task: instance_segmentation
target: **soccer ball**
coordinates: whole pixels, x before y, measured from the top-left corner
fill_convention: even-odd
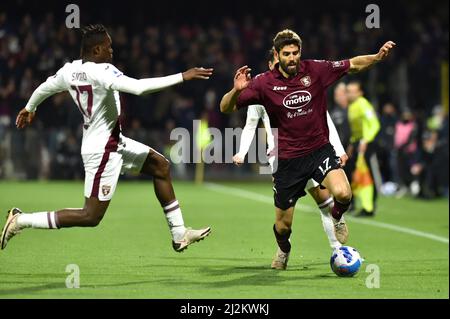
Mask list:
[[[334,249],[330,261],[330,265],[332,269],[335,274],[341,277],[351,277],[357,274],[361,266],[363,260],[360,255],[358,251],[354,248],[349,246],[343,246]]]

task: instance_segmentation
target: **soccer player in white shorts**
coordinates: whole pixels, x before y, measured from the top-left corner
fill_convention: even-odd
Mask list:
[[[7,219],[0,238],[0,246],[3,250],[11,238],[25,228],[56,229],[66,227],[96,227],[102,219],[114,194],[119,177],[121,173],[147,174],[153,177],[155,193],[163,209],[172,237],[172,245],[175,251],[181,252],[191,244],[205,238],[211,231],[210,227],[197,230],[185,227],[179,203],[176,199],[172,185],[168,160],[162,155],[148,146],[121,135],[120,116],[120,103],[119,92],[141,95],[157,91],[193,79],[210,79],[213,69],[193,68],[185,72],[163,77],[137,80],[126,76],[112,64],[112,41],[105,27],[101,25],[89,25],[83,29],[83,35],[81,47],[81,59],[65,64],[55,75],[50,77],[35,90],[25,108],[20,111],[16,120],[16,126],[20,129],[29,125],[33,120],[37,106],[50,96],[63,91],[70,93],[84,120],[81,153],[85,169],[84,208],[30,213],[24,213],[17,208],[13,208],[8,212]]]
[[[331,210],[334,202],[328,190],[320,187],[320,184],[311,178],[305,187],[316,202],[321,213],[322,224],[331,248],[334,249],[339,247],[347,241],[348,237],[348,229],[344,218],[342,217],[340,221],[335,224],[330,215]],[[269,157],[269,163],[273,172],[274,166],[275,156],[272,151],[275,147],[275,138],[271,128],[269,117],[263,105],[248,105],[246,124],[243,130],[238,153],[234,155],[233,160],[236,165],[241,165],[244,161],[245,157],[248,152],[256,130],[260,118],[264,125],[266,131],[268,148],[266,153]],[[337,156],[339,156],[343,167],[348,158],[343,147],[336,129],[330,116],[327,111],[327,122],[329,129],[329,139],[335,150]],[[272,263],[272,268],[277,269],[286,269],[288,258],[288,253],[284,253],[278,248]],[[269,52],[269,57],[268,61],[269,69],[272,69],[276,61],[273,48]],[[291,224],[293,220],[288,220],[287,223]]]

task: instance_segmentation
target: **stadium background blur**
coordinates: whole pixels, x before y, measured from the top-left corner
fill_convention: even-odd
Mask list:
[[[305,2],[286,0],[281,2],[271,1],[232,1],[159,3],[154,7],[144,2],[116,2],[96,1],[94,5],[86,1],[78,1],[81,13],[81,24],[104,23],[113,38],[114,64],[127,75],[138,78],[168,75],[196,66],[214,67],[215,73],[209,81],[186,84],[143,97],[121,94],[124,115],[123,122],[124,134],[167,154],[170,147],[170,131],[177,126],[192,130],[192,121],[203,117],[208,119],[209,126],[223,130],[227,127],[243,127],[245,123],[245,110],[227,117],[219,112],[219,100],[232,84],[231,80],[237,67],[246,64],[252,67],[254,75],[267,69],[266,56],[274,35],[281,29],[290,28],[299,33],[303,41],[302,59],[311,58],[333,60],[374,53],[386,40],[394,40],[398,46],[386,61],[356,78],[362,81],[366,96],[376,107],[382,127],[377,140],[383,182],[394,182],[407,187],[417,180],[422,187],[414,195],[427,198],[448,195],[448,1],[377,1],[381,11],[381,29],[366,29],[366,2],[335,1]],[[5,1],[0,4],[0,179],[82,179],[84,175],[79,151],[82,131],[81,116],[67,93],[57,95],[47,100],[39,107],[34,125],[23,131],[15,130],[14,121],[19,110],[24,106],[35,88],[49,76],[54,74],[65,62],[79,58],[80,30],[65,28],[66,2]],[[257,174],[253,164],[240,169],[230,164],[206,165],[206,179],[233,178],[269,178]],[[404,145],[396,145],[395,124],[408,116],[414,122],[415,129]],[[193,179],[194,165],[175,165],[173,173],[179,179]],[[330,88],[329,105],[331,111],[336,108]],[[409,150],[399,164],[396,154]]]

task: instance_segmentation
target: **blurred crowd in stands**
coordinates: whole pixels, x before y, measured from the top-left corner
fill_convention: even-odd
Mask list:
[[[161,76],[179,72],[194,66],[214,67],[214,75],[209,81],[189,83],[143,97],[121,94],[124,134],[165,153],[170,144],[170,131],[176,127],[184,127],[191,131],[193,120],[205,115],[211,128],[242,127],[245,123],[245,110],[227,117],[219,112],[219,99],[231,86],[235,70],[245,64],[252,67],[254,75],[267,69],[267,53],[274,35],[280,30],[288,27],[299,33],[303,41],[302,58],[335,60],[376,52],[385,41],[394,40],[398,46],[386,62],[357,77],[364,83],[366,97],[376,106],[382,127],[377,139],[384,192],[400,195],[407,191],[414,195],[429,198],[448,195],[448,109],[442,105],[441,74],[448,61],[448,5],[446,1],[417,2],[399,1],[381,8],[381,29],[367,29],[365,25],[366,14],[364,5],[341,5],[335,8],[333,3],[309,10],[285,10],[291,6],[297,8],[294,1],[288,0],[278,9],[263,0],[259,11],[249,2],[246,9],[227,12],[214,12],[203,18],[147,18],[148,10],[134,10],[127,12],[125,17],[118,6],[103,10],[109,15],[93,14],[82,16],[82,23],[102,22],[106,25],[113,39],[114,64],[127,75],[138,78]],[[15,117],[38,85],[55,72],[66,62],[79,58],[80,38],[79,30],[65,28],[65,14],[56,14],[54,10],[35,12],[27,8],[22,0],[13,7],[0,7],[0,179],[83,179],[84,173],[79,152],[82,132],[81,116],[67,93],[55,95],[40,106],[33,126],[23,131],[14,128]],[[330,89],[329,106],[337,126],[343,124],[343,114]],[[229,164],[224,168],[227,172],[236,168]],[[346,138],[344,128],[341,137],[345,144]],[[115,14],[120,15],[120,19],[114,20]]]

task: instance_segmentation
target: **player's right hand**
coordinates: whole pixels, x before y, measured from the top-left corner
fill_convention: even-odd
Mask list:
[[[381,47],[379,51],[376,55],[376,59],[377,61],[381,61],[387,57],[392,49],[396,46],[396,45],[397,44],[392,41],[388,41]]]
[[[250,74],[251,68],[245,65],[237,70],[234,79],[234,88],[236,91],[240,91],[246,88],[249,84],[251,80],[251,76]]]
[[[28,112],[24,107],[19,113],[16,119],[16,124],[17,128],[21,129],[24,128],[32,123],[33,120],[35,115],[35,112]]]
[[[340,164],[341,168],[345,167],[346,164],[349,158],[350,157],[346,154],[343,155],[339,158],[340,162]]]
[[[202,67],[196,67],[188,70],[182,73],[183,79],[185,81],[195,79],[209,79],[209,78],[212,74],[213,70],[212,68],[206,69]]]
[[[238,166],[242,165],[244,163],[244,159],[240,156],[237,154],[233,156],[233,163]]]

